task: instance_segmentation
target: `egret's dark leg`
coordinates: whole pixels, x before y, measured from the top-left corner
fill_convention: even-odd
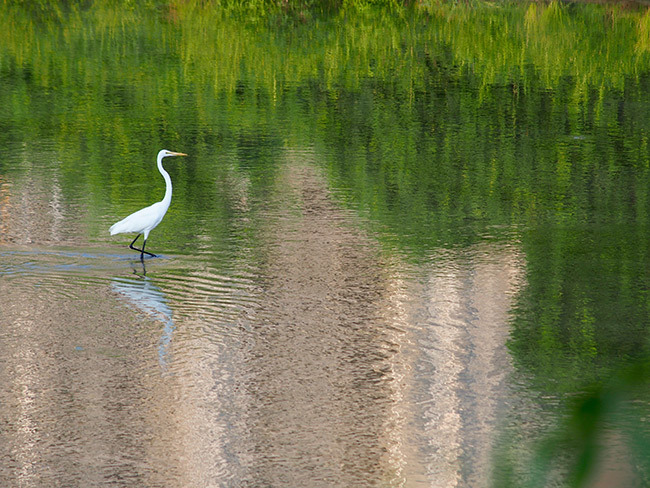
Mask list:
[[[143,247],[142,249],[137,248],[132,245],[137,241],[141,234],[138,234],[134,240],[133,240],[129,246],[130,249],[137,251],[141,253],[141,260],[145,259],[144,258],[144,254],[147,254],[153,257],[156,257],[156,255],[152,253],[145,251],[144,249],[146,245],[146,240],[144,240]]]
[[[143,242],[142,252],[141,257],[142,260],[143,258],[143,254],[146,254],[147,254],[153,257],[157,257],[155,254],[148,252],[144,250],[146,245],[146,238]]]
[[[132,242],[130,243],[129,248],[133,250],[135,250],[139,252],[142,252],[142,250],[135,247],[134,248],[134,244],[140,236],[142,234],[138,234]]]

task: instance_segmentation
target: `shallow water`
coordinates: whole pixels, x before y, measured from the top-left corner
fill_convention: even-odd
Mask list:
[[[244,260],[226,276],[200,256],[164,256],[141,263],[133,254],[30,247],[23,250],[5,245],[2,256],[2,306],[3,424],[15,426],[3,434],[3,479],[34,487],[62,482],[83,486],[106,484],[141,486],[208,486],[216,480],[225,485],[346,486],[371,483],[449,486],[482,481],[490,469],[490,447],[499,421],[508,414],[507,399],[513,395],[506,381],[513,368],[505,348],[509,310],[522,278],[523,261],[519,251],[511,246],[486,243],[473,249],[437,257],[433,266],[417,268],[387,252],[360,227],[353,214],[336,205],[318,168],[303,161],[283,166],[265,220],[256,266]],[[473,459],[466,473],[461,475],[463,457]]]
[[[380,13],[289,28],[245,25],[192,10],[115,12],[99,5],[73,15],[65,23],[4,5],[7,30],[0,34],[0,234],[0,486],[185,486],[537,486],[569,484],[575,447],[558,441],[558,462],[546,466],[548,441],[562,431],[573,399],[648,356],[649,177],[648,122],[649,64],[631,12],[612,14],[599,6],[552,6],[486,10],[465,17],[462,9],[400,20]],[[603,424],[596,482],[632,486],[647,479],[647,394],[636,391]],[[171,208],[146,245],[159,256],[142,260],[127,247],[133,235],[108,236],[110,224],[163,197],[164,184],[154,164],[161,147],[190,154],[164,160],[175,187]],[[509,36],[496,46],[479,35],[488,20]],[[612,32],[578,44],[604,16]],[[619,58],[593,68],[603,51]]]

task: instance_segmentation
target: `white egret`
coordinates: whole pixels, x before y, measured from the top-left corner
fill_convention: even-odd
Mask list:
[[[144,261],[144,253],[156,258],[155,254],[145,251],[146,242],[150,232],[153,229],[160,223],[167,211],[170,205],[172,196],[172,183],[169,175],[162,166],[162,162],[163,158],[171,156],[187,156],[187,154],[169,151],[164,149],[157,154],[157,166],[166,183],[166,190],[163,200],[135,212],[118,222],[112,225],[109,230],[111,235],[122,233],[128,233],[135,232],[138,234],[128,247],[141,253],[140,259]],[[142,249],[134,248],[134,244],[141,234],[145,234]]]

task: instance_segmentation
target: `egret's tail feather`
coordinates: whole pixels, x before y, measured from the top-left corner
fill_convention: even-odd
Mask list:
[[[110,235],[113,235],[121,233],[125,231],[123,224],[123,220],[112,225],[109,229]]]

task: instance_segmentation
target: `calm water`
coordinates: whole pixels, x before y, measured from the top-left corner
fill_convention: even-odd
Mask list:
[[[577,480],[572,460],[580,458],[579,429],[571,421],[573,399],[587,391],[612,393],[594,437],[599,457],[591,459],[593,486],[641,486],[649,480],[650,455],[648,390],[620,372],[646,363],[649,345],[650,193],[650,16],[601,6],[440,7],[408,18],[375,13],[281,26],[230,21],[198,8],[119,12],[98,2],[82,13],[0,8],[7,27],[0,35],[0,483],[6,487],[96,486],[171,487],[262,486],[563,486]],[[155,166],[155,153],[162,147],[190,155],[164,160],[175,186],[171,208],[146,245],[160,257],[142,262],[127,247],[132,235],[108,236],[110,224],[163,197],[164,183]]]

